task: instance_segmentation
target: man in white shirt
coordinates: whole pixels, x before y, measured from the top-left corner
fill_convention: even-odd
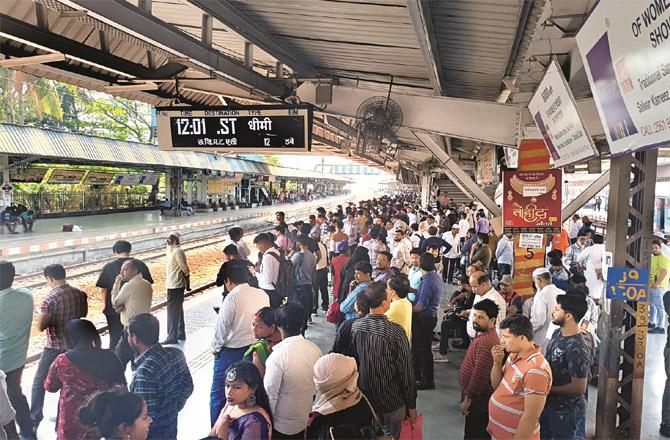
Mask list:
[[[270,306],[275,309],[279,307],[283,301],[283,296],[276,291],[276,285],[278,280],[281,257],[279,250],[276,249],[272,240],[267,234],[259,234],[254,239],[254,243],[262,256],[259,263],[259,269],[257,273],[258,284],[260,288],[264,290],[269,298]]]
[[[583,224],[581,218],[578,214],[574,214],[572,217],[572,222],[573,222],[570,228],[568,235],[570,242],[570,244],[574,244],[577,240],[579,230],[582,228]]]
[[[513,234],[509,233],[503,236],[499,241],[496,250],[495,255],[497,262],[499,271],[501,276],[506,275],[511,275],[512,264],[514,259],[513,244]]]
[[[356,244],[358,235],[358,222],[356,221],[353,213],[349,213],[346,218],[343,222],[344,226],[343,231],[347,235],[348,239],[348,245],[352,246]]]
[[[246,244],[242,239],[244,235],[244,230],[240,227],[234,227],[229,230],[229,238],[224,244],[223,248],[230,244],[234,244],[237,248],[240,255],[242,259],[247,260],[251,254],[251,252]]]
[[[467,215],[465,212],[461,212],[459,216],[460,216],[460,219],[458,223],[459,229],[459,240],[463,240],[464,241],[466,239],[467,233],[470,228],[470,223],[467,219]]]
[[[460,242],[459,237],[460,235],[459,224],[456,223],[451,226],[451,230],[446,232],[442,235],[442,239],[451,246],[444,256],[444,263],[445,269],[443,275],[443,280],[449,283],[453,283],[453,274],[460,260]]]
[[[542,267],[533,271],[532,278],[538,292],[534,295],[530,315],[530,319],[533,326],[534,335],[533,338],[534,343],[540,346],[543,354],[546,353],[546,349],[552,334],[548,332],[552,324],[552,313],[557,303],[556,296],[566,293],[553,284],[550,272],[546,268]]]
[[[320,252],[316,265],[316,270],[314,276],[314,283],[313,312],[316,313],[318,306],[319,291],[321,298],[321,307],[323,311],[327,311],[329,306],[328,285],[328,271],[329,267],[328,262],[328,251],[324,243],[320,239],[320,231],[315,231],[310,236],[317,242]]]
[[[124,367],[134,358],[134,353],[127,340],[128,334],[128,325],[131,319],[136,316],[145,313],[150,313],[151,307],[153,289],[151,284],[143,278],[140,272],[140,263],[135,259],[132,258],[125,261],[121,268],[121,274],[116,277],[111,294],[111,303],[115,310],[120,313],[120,319],[124,329],[115,350]],[[126,283],[121,286],[124,281]]]
[[[167,245],[166,254],[166,278],[167,300],[167,325],[168,337],[162,344],[176,344],[180,340],[185,340],[186,336],[183,310],[184,294],[185,290],[190,288],[190,273],[185,253],[180,245],[180,233],[173,231],[168,236],[166,241]]]
[[[392,267],[394,267],[404,274],[408,274],[411,263],[410,253],[413,248],[412,244],[408,237],[406,237],[404,229],[400,228],[394,228],[394,244],[392,253],[393,257],[391,263]]]
[[[407,214],[409,221],[410,226],[413,224],[417,224],[417,216],[415,213],[413,208],[408,208],[407,213]]]
[[[585,248],[579,255],[576,260],[579,265],[584,268],[584,275],[586,279],[586,287],[588,288],[590,297],[597,302],[599,301],[605,288],[602,270],[606,250],[603,241],[603,236],[599,234],[593,235],[593,245]]]
[[[273,436],[296,438],[303,438],[316,389],[313,380],[313,367],[322,354],[318,346],[302,337],[305,313],[299,304],[289,303],[279,308],[276,315],[276,323],[282,335],[282,341],[273,347],[273,351],[266,361],[266,370],[264,378],[264,385],[269,399],[270,407],[274,419]]]
[[[229,293],[224,299],[216,322],[214,339],[211,346],[215,358],[212,385],[210,395],[210,413],[212,426],[217,419],[226,402],[225,387],[225,372],[230,365],[241,360],[249,346],[255,341],[252,324],[255,315],[261,308],[270,306],[268,295],[262,290],[251,287],[248,283],[248,270],[245,264],[240,260],[234,260],[225,262],[222,268],[224,285]]]
[[[498,305],[499,311],[496,321],[496,329],[499,334],[499,325],[506,316],[506,303],[503,297],[493,288],[490,277],[483,272],[479,271],[474,273],[470,276],[469,282],[472,289],[475,294],[473,305],[484,299],[490,299]],[[467,327],[467,332],[470,338],[474,339],[476,332],[474,328],[474,309],[462,311],[460,316],[468,318]]]

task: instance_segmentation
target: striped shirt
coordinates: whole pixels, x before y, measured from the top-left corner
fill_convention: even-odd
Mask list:
[[[405,330],[400,326],[392,322],[384,315],[372,314],[354,321],[352,329],[352,343],[359,370],[359,387],[369,399],[374,409],[380,414],[392,412],[404,406],[411,408],[416,408],[416,388],[409,344]]]
[[[489,419],[488,430],[494,440],[511,439],[515,436],[520,419],[524,411],[524,399],[527,394],[548,395],[552,382],[552,374],[549,364],[541,353],[540,347],[535,346],[525,358],[519,358],[517,354],[512,353],[503,367],[503,377],[500,384],[491,397],[489,404]],[[529,440],[540,440],[540,427],[538,422]]]

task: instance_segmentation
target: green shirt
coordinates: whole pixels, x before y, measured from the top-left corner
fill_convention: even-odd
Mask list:
[[[0,292],[0,370],[6,373],[13,371],[23,366],[26,360],[33,317],[34,300],[30,290],[23,288],[17,289],[9,288]]]
[[[659,288],[663,289],[667,289],[669,284],[670,264],[670,258],[661,252],[659,255],[652,255],[650,267],[650,284],[653,286],[656,282],[661,270],[664,269],[666,270],[666,276],[662,279],[658,280]]]
[[[271,354],[271,350],[269,346],[269,341],[265,339],[261,339],[252,344],[249,348],[244,354],[243,358],[248,358],[251,362],[253,359],[253,353],[256,352],[260,361],[262,366],[265,367],[266,361],[270,354]]]

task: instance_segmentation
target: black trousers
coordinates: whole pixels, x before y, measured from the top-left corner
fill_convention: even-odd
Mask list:
[[[321,307],[324,311],[328,310],[329,304],[328,281],[328,268],[318,270],[314,272],[313,286],[313,302],[312,307],[315,312],[318,307],[319,292],[321,297]]]
[[[23,393],[21,387],[21,381],[24,368],[23,366],[6,374],[7,393],[11,404],[16,412],[15,421],[19,428],[20,432],[24,438],[28,438],[32,436],[33,424],[30,413],[30,408],[26,397]]]
[[[284,298],[280,295],[274,290],[264,289],[269,298],[270,303],[270,307],[274,309],[277,309],[282,305]]]
[[[114,350],[117,355],[121,361],[124,370],[124,372],[128,363],[134,361],[135,354],[133,350],[130,346],[127,339],[128,337],[128,333],[127,328],[124,328],[118,343]]]
[[[470,410],[470,414],[465,418],[464,440],[490,440],[490,435],[487,430],[487,426],[489,421],[489,416],[488,412]]]
[[[114,350],[118,344],[120,338],[123,330],[123,325],[120,320],[120,314],[113,310],[104,312],[107,322],[110,341],[109,344],[109,349]]]
[[[455,270],[457,268],[460,261],[460,257],[453,258],[449,258],[443,257],[443,263],[444,267],[443,276],[443,281],[450,283],[452,283]]]
[[[510,275],[511,273],[511,266],[510,264],[502,263],[498,263],[498,268],[500,276],[506,275]]]
[[[44,382],[48,374],[49,369],[54,360],[65,351],[51,348],[44,348],[40,358],[36,373],[35,374],[32,386],[31,397],[31,417],[34,427],[38,427],[43,418],[43,410],[45,393]]]
[[[185,328],[183,305],[185,288],[167,289],[167,330],[169,340],[176,340],[179,338],[185,338],[186,333]]]
[[[450,332],[452,329],[462,336],[467,330],[467,321],[462,319],[456,315],[452,314],[441,322],[440,333],[439,354],[446,355],[449,351],[450,347],[449,344],[450,336]]]
[[[307,284],[303,285],[295,285],[295,294],[289,295],[288,300],[289,303],[295,303],[300,304],[303,308],[305,312],[304,321],[304,328],[306,328],[308,320],[311,318],[312,304],[313,290],[311,284]]]
[[[417,380],[431,384],[434,382],[434,373],[432,351],[432,333],[437,321],[437,315],[428,315],[414,314],[412,320],[416,319],[417,323],[412,334],[412,346],[415,351],[414,364],[414,368]]]

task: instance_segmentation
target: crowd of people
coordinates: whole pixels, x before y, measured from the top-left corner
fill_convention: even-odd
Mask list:
[[[8,206],[0,212],[0,228],[4,231],[5,227],[10,234],[15,234],[18,225],[22,225],[24,233],[32,232],[35,221],[34,211],[22,204],[16,205],[13,204]]]
[[[594,378],[602,278],[603,240],[585,219],[573,222],[566,247],[553,246],[546,265],[532,272],[535,295],[526,299],[514,290],[514,237],[510,234],[496,235],[485,211],[462,205],[420,207],[409,194],[350,203],[329,211],[320,207],[309,218],[287,222],[284,212],[277,212],[272,231],[253,236],[253,250],[246,244],[242,227],[230,228],[216,282],[224,294],[215,321],[211,351],[214,357],[210,395],[210,439],[318,439],[399,437],[404,426],[418,423],[417,396],[436,388],[434,364],[452,362],[454,349],[466,351],[458,370],[461,412],[465,419],[464,439],[584,439],[588,382]],[[0,385],[0,419],[9,437],[16,436],[14,418],[22,438],[34,438],[41,419],[45,392],[60,392],[57,429],[58,439],[89,438],[176,439],[179,414],[193,390],[193,381],[182,350],[172,346],[187,338],[183,307],[185,292],[190,289],[190,269],[177,232],[171,232],[166,239],[167,339],[159,343],[159,323],[151,311],[153,278],[146,264],[131,256],[131,244],[121,240],[112,247],[116,258],[104,266],[97,283],[102,294],[109,331],[109,349],[103,349],[99,335],[89,320],[86,294],[68,284],[64,267],[51,264],[43,273],[52,290],[39,308],[38,329],[48,334],[28,403],[19,386],[28,348],[34,304],[30,291],[13,287],[14,266],[0,261]],[[667,291],[670,247],[657,240],[652,248],[652,281],[659,292]],[[314,317],[321,313],[332,325],[333,344],[327,355],[307,336]],[[650,325],[664,329],[664,309]],[[9,412],[3,413],[3,390],[7,390]],[[129,364],[133,373],[128,385],[124,373]],[[659,307],[652,290],[652,307]]]

